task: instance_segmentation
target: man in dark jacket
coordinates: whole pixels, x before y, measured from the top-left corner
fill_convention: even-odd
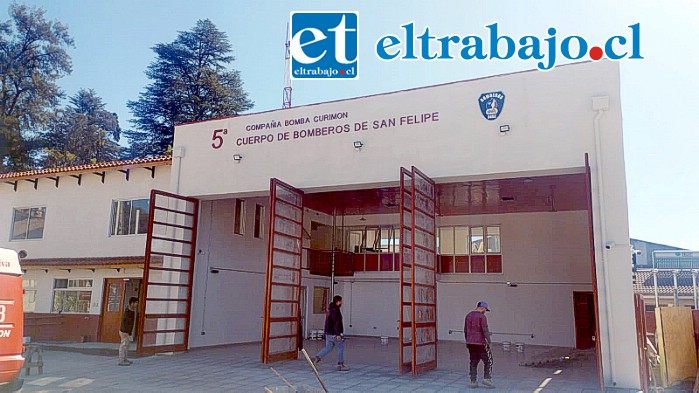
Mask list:
[[[314,361],[315,364],[319,363],[323,357],[332,352],[334,346],[337,346],[337,371],[348,371],[349,367],[344,364],[344,336],[342,316],[340,309],[342,302],[342,297],[338,295],[333,297],[333,302],[329,304],[325,324],[325,334],[326,346],[315,356]]]
[[[470,388],[478,388],[477,377],[477,369],[481,360],[484,364],[484,374],[483,385],[490,388],[495,388],[491,377],[493,361],[492,354],[490,350],[490,332],[488,328],[487,319],[484,315],[486,311],[490,311],[486,302],[479,301],[476,309],[467,314],[464,325],[464,333],[470,357],[470,379],[471,381]]]
[[[119,366],[129,366],[133,363],[127,359],[127,355],[129,343],[133,340],[131,335],[132,333],[135,321],[135,312],[138,306],[138,298],[134,297],[130,297],[126,308],[122,317],[119,333],[120,338],[119,355]]]

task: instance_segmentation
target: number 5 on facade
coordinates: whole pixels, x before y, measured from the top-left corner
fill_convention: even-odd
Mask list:
[[[214,149],[218,149],[222,146],[224,141],[222,135],[226,135],[227,133],[227,129],[216,129],[218,130],[214,130],[212,140],[213,141],[212,146]]]

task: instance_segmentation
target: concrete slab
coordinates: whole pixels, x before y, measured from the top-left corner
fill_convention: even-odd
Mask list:
[[[194,350],[169,356],[154,356],[136,359],[131,367],[118,367],[116,356],[103,356],[48,350],[44,352],[45,370],[42,376],[29,376],[22,392],[57,391],[86,392],[103,391],[126,392],[136,391],[143,392],[262,392],[264,386],[274,387],[284,385],[268,367],[259,363],[260,344],[247,344]],[[347,373],[334,371],[334,354],[329,355],[320,365],[319,370],[323,379],[333,392],[386,392],[390,391],[453,392],[468,392],[467,352],[463,343],[440,341],[439,352],[439,369],[418,377],[398,374],[397,341],[392,339],[388,346],[381,346],[379,338],[349,338],[346,350],[346,361],[353,369]],[[547,347],[527,347],[524,354],[503,352],[497,345],[494,349],[494,379],[498,389],[478,389],[483,392],[536,391],[547,380],[546,385],[539,391],[596,391],[597,381],[594,359],[585,362],[572,364],[556,369],[544,367],[522,367],[518,365],[521,359],[552,350]],[[273,366],[293,384],[321,387],[304,359],[277,363]],[[305,342],[305,346],[311,355],[322,348],[322,342]]]

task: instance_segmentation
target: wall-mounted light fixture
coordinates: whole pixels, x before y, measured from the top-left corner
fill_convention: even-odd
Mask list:
[[[510,125],[501,125],[499,128],[500,132],[502,133],[506,133],[510,131]]]
[[[353,144],[354,148],[358,151],[360,151],[361,150],[363,146],[363,142],[359,141],[354,141]]]
[[[234,154],[233,156],[233,160],[234,159],[236,163],[240,163],[241,159],[242,161],[243,156],[239,154]]]

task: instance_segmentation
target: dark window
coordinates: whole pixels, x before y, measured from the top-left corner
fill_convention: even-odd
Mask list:
[[[46,211],[46,207],[35,207],[37,208],[14,209],[12,232],[11,239],[16,240],[39,239],[43,238]]]
[[[264,210],[265,210],[264,206],[257,204],[255,210],[255,215],[254,238],[263,238],[264,230]]]
[[[120,235],[126,235],[143,234],[147,233],[150,210],[149,211],[150,199],[135,199],[133,200],[114,200],[112,204],[111,224],[110,233],[111,236]]]
[[[235,206],[234,233],[240,235],[244,235],[244,225],[245,209],[244,200],[240,199],[236,199]]]

